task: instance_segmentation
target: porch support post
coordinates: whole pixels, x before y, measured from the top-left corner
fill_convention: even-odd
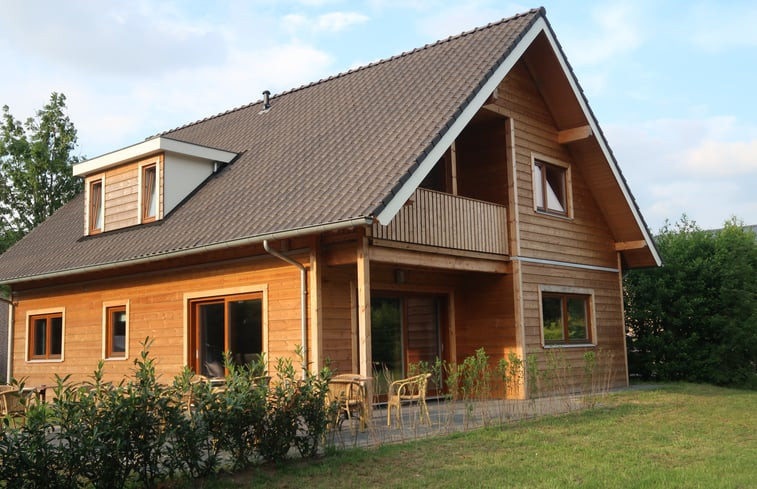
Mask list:
[[[357,254],[357,292],[358,306],[359,372],[362,377],[366,378],[371,377],[372,373],[371,363],[372,359],[371,345],[370,272],[370,266],[368,248],[368,239],[364,232],[358,237]],[[367,419],[371,419],[371,408],[373,396],[373,389],[372,382],[366,382],[366,396],[369,401]]]
[[[310,296],[310,325],[311,353],[310,357],[311,361],[310,367],[311,373],[316,374],[323,368],[323,352],[322,329],[323,325],[322,308],[322,298],[321,287],[322,277],[320,259],[321,261],[320,243],[319,234],[312,239],[310,254],[309,284]]]

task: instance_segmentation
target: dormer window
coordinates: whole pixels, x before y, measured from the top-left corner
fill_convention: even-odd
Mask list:
[[[92,181],[90,184],[89,193],[90,206],[89,211],[89,234],[96,234],[102,232],[103,226],[103,188],[102,179]]]
[[[230,152],[161,137],[157,137],[141,143],[76,164],[73,175],[86,177],[83,231],[88,235],[103,233],[161,220],[177,206],[193,191],[213,174],[219,164],[229,164],[238,154]]]
[[[158,196],[157,173],[157,164],[153,164],[142,167],[142,222],[150,222],[156,219],[158,212]]]

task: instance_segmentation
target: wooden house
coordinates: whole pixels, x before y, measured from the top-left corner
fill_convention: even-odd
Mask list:
[[[292,355],[297,345],[306,345],[307,363],[315,370],[329,360],[334,370],[369,375],[379,365],[401,377],[412,363],[438,357],[455,363],[483,346],[494,362],[511,352],[545,361],[548,352],[560,352],[579,377],[585,351],[613,351],[611,368],[616,384],[627,383],[621,273],[627,268],[657,266],[661,260],[627,184],[542,9],[509,18],[418,49],[304,86],[161,134],[133,145],[75,165],[74,172],[85,180],[84,191],[0,257],[0,282],[11,286],[9,374],[32,385],[53,383],[54,374],[70,374],[73,380],[86,380],[101,359],[110,379],[129,375],[143,339],[150,336],[159,371],[167,380],[187,365],[206,376],[222,372],[219,361],[225,350],[241,363],[265,351],[269,359]]]

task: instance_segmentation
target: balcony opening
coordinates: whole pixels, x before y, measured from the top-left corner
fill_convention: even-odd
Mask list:
[[[508,166],[507,155],[507,136],[505,118],[487,111],[481,111],[470,123],[432,169],[419,186],[423,188],[502,205],[506,205],[508,200],[507,173]]]

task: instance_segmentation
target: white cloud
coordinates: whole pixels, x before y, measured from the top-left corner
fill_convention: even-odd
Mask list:
[[[444,2],[431,6],[427,6],[432,13],[418,21],[418,29],[429,41],[433,41],[453,36],[465,31],[511,16],[516,13],[527,11],[529,8],[515,3],[494,3],[483,0],[456,3],[450,6]]]
[[[167,8],[156,8],[145,2],[122,7],[118,4],[73,1],[69,2],[13,2],[5,4],[0,12],[0,36],[10,41],[13,50],[19,54],[62,68],[94,73],[103,73],[121,76],[141,72],[162,72],[182,67],[222,63],[226,55],[226,47],[221,32],[217,29],[198,21],[190,22],[185,20],[176,12]]]
[[[287,32],[298,37],[303,34],[311,35],[321,33],[336,33],[347,29],[355,25],[364,23],[370,19],[367,16],[356,12],[332,12],[324,14],[318,15],[312,18],[302,14],[288,14],[283,16],[281,20],[282,28]]]
[[[616,3],[608,3],[594,9],[590,15],[597,27],[591,29],[591,35],[585,31],[575,32],[566,39],[571,63],[578,65],[595,65],[606,62],[619,54],[636,49],[643,41],[638,13],[630,4]]]
[[[757,5],[752,2],[729,4],[727,8],[720,4],[694,4],[685,15],[685,22],[689,27],[688,35],[691,43],[709,52],[718,52],[735,47],[757,47],[757,31],[755,27],[757,23]]]
[[[757,175],[757,138],[750,141],[729,141],[705,140],[687,152],[686,161],[687,167],[695,173],[703,176],[722,177],[734,177],[744,175]]]
[[[338,32],[354,25],[366,22],[369,18],[362,14],[354,12],[332,12],[318,16],[316,24],[316,28],[321,31],[334,32]]]
[[[684,213],[706,228],[717,228],[732,215],[737,215],[749,223],[757,223],[757,160],[757,128],[750,127],[732,116],[690,119],[663,119],[635,125],[605,125],[605,129],[622,170],[651,228],[655,231],[661,227],[665,219],[676,220]]]

